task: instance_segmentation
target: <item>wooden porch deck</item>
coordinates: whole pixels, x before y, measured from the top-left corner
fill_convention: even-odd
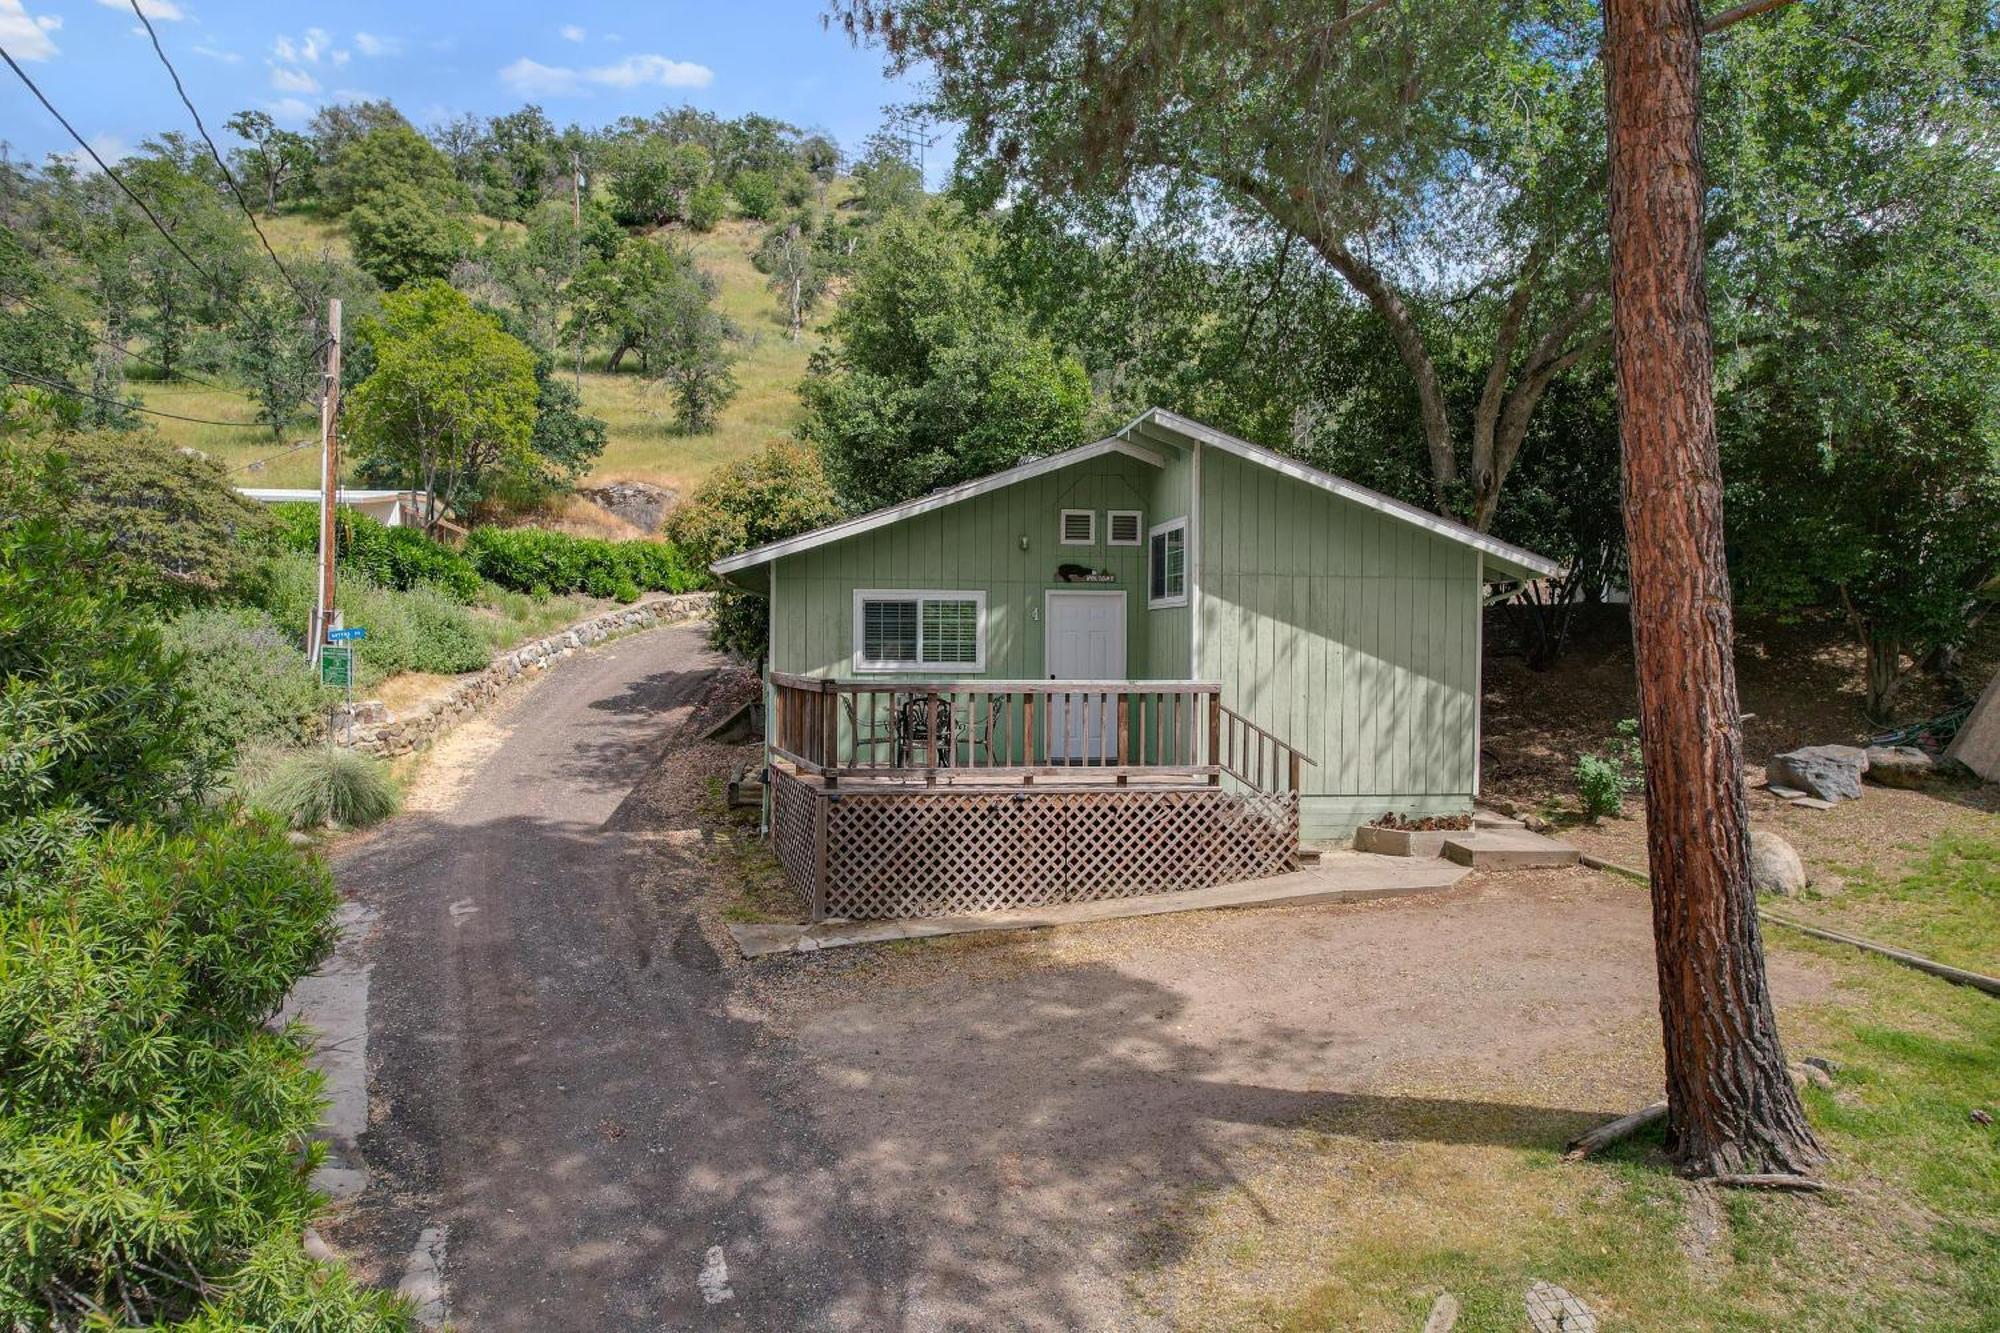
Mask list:
[[[843,681],[773,674],[772,843],[813,919],[880,920],[996,911],[1195,890],[1297,868],[1300,774],[1310,758],[1223,706],[1215,683],[1140,681]]]

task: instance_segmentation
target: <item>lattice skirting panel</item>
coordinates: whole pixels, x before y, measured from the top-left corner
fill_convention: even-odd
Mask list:
[[[865,920],[949,915],[1180,891],[1281,873],[1297,864],[1298,808],[1296,797],[1202,787],[1187,789],[1110,788],[1088,791],[835,791],[831,793],[774,770],[773,839],[781,862],[818,918]]]

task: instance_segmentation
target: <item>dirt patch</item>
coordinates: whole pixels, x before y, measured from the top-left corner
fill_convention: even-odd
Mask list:
[[[1305,1134],[1357,1136],[1393,1160],[1443,1144],[1476,1150],[1559,1147],[1571,1134],[1657,1095],[1661,1083],[1649,919],[1643,894],[1589,871],[1472,875],[1449,893],[1412,901],[1200,914],[1123,921],[1014,937],[976,937],[757,964],[745,980],[776,1032],[791,1035],[817,1074],[816,1115],[848,1178],[868,1181],[876,1206],[925,1218],[923,1265],[947,1324],[1007,1307],[1024,1327],[1144,1327],[1127,1303],[1134,1281],[1185,1258],[1196,1237],[1178,1223],[1194,1201],[1235,1191]],[[1787,1004],[1825,994],[1830,983],[1811,961],[1776,960],[1773,982]],[[1162,1317],[1194,1293],[1163,1294]]]
[[[1548,801],[1574,806],[1574,768],[1578,755],[1602,748],[1620,720],[1636,715],[1636,700],[1629,626],[1621,608],[1608,607],[1583,617],[1566,657],[1548,671],[1531,671],[1518,649],[1519,633],[1509,608],[1487,613],[1481,776],[1486,789],[1536,806]],[[1762,766],[1776,753],[1810,743],[1862,743],[1882,729],[1865,717],[1862,655],[1837,617],[1813,617],[1789,623],[1740,617],[1736,661],[1748,764]],[[1906,720],[1932,716],[1956,701],[1953,687],[1916,672],[1906,681],[1897,712]],[[1963,654],[1961,677],[1975,692],[2000,664],[2000,619],[1990,618]]]
[[[2000,785],[1942,785],[1924,791],[1866,786],[1863,798],[1823,811],[1793,806],[1757,787],[1747,793],[1751,827],[1780,834],[1798,850],[1819,892],[1838,895],[1846,879],[1861,870],[1893,880],[1926,855],[1936,838],[1950,832],[1980,832],[2000,838]],[[1596,824],[1565,827],[1558,835],[1586,852],[1642,871],[1647,865],[1646,828],[1642,804],[1636,799],[1627,801],[1628,815]]]

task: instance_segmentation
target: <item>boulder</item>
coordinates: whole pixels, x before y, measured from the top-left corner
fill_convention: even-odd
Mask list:
[[[1869,781],[1886,787],[1907,788],[1921,787],[1933,773],[1935,762],[1927,752],[1914,746],[1871,746],[1866,751],[1867,763],[1866,774]]]
[[[1751,871],[1754,888],[1757,892],[1794,897],[1806,887],[1808,879],[1803,863],[1795,849],[1782,836],[1766,831],[1753,831],[1750,840]]]
[[[1868,753],[1860,747],[1840,745],[1822,745],[1804,747],[1775,756],[1766,769],[1771,786],[1799,789],[1816,798],[1832,802],[1860,798],[1863,794],[1861,780],[1869,765]]]
[[[673,505],[677,495],[673,490],[639,482],[614,482],[603,486],[581,488],[578,493],[606,511],[648,533],[659,531],[666,513]]]

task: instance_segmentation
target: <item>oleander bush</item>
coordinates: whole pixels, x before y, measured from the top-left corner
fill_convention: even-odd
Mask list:
[[[267,1027],[286,995],[333,947],[337,899],[325,867],[300,855],[273,825],[210,806],[215,739],[181,682],[186,662],[130,599],[143,595],[104,575],[108,546],[77,523],[63,504],[67,478],[60,458],[26,460],[0,441],[0,1328],[37,1330],[163,1325],[204,1329],[406,1330],[408,1313],[392,1296],[360,1290],[340,1269],[304,1257],[298,1239],[321,1205],[309,1178],[324,1152],[308,1140],[322,1105],[322,1084],[297,1033]]]
[[[507,589],[563,594],[579,592],[594,596],[634,600],[642,590],[684,592],[703,587],[702,577],[671,543],[645,540],[614,542],[536,529],[480,528],[469,536],[465,552],[481,576]]]
[[[467,557],[412,527],[390,527],[352,509],[343,506],[335,511],[336,568],[363,576],[382,587],[407,590],[423,585],[438,587],[461,603],[475,602],[481,592],[481,576]],[[311,503],[287,503],[274,506],[284,546],[297,552],[316,553],[319,533],[319,507]]]

